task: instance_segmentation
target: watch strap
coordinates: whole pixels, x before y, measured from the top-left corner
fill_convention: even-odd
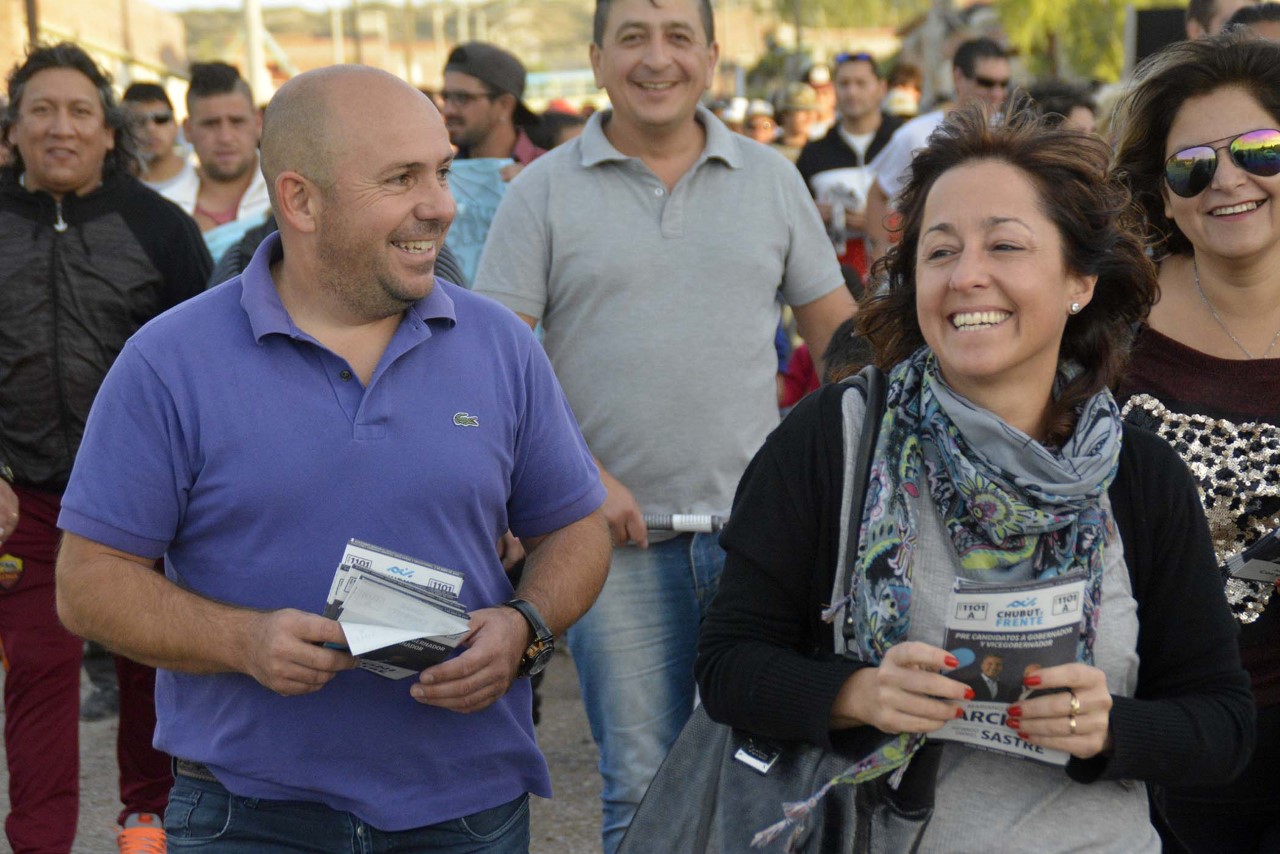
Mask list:
[[[532,629],[533,639],[523,653],[519,668],[519,676],[529,676],[541,671],[554,650],[554,636],[545,623],[537,609],[533,604],[523,599],[515,598],[504,603],[504,606],[512,608],[521,614]]]

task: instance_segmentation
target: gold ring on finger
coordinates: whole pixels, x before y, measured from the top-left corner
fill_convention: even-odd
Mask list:
[[[1072,692],[1070,692],[1070,696],[1069,717],[1074,719],[1079,713],[1081,709],[1081,706],[1077,696]]]
[[[1069,716],[1069,726],[1070,734],[1072,735],[1076,734],[1077,728],[1077,720],[1075,716]]]

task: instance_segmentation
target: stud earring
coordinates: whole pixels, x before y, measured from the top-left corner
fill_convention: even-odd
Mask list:
[[[1077,302],[1074,302],[1070,305],[1069,312],[1071,315],[1075,315],[1079,313],[1081,309],[1081,305]]]

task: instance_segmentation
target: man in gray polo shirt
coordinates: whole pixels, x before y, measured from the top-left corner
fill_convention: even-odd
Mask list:
[[[505,303],[531,323],[544,322],[546,348],[601,470],[608,494],[605,506],[615,545],[611,574],[595,607],[568,633],[604,775],[604,851],[614,852],[653,774],[693,708],[692,664],[698,626],[718,580],[724,556],[712,535],[648,536],[642,513],[726,513],[745,465],[778,421],[774,340],[780,292],[816,353],[822,353],[833,329],[854,311],[829,241],[800,174],[776,151],[731,133],[698,102],[711,80],[718,52],[707,0],[598,0],[591,57],[597,83],[607,90],[613,109],[592,116],[581,137],[544,155],[511,184],[492,225],[476,277],[476,290]]]

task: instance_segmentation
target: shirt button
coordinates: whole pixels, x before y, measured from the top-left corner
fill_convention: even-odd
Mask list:
[[[344,369],[339,374],[340,378],[344,381],[349,381],[352,377],[352,371]]]
[[[655,188],[654,192],[656,197],[657,196],[661,197],[664,193],[664,188]]]

